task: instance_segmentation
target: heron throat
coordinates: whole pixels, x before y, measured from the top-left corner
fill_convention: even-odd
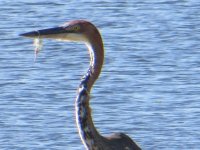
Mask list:
[[[79,132],[79,134],[84,145],[88,150],[93,150],[93,148],[97,147],[98,143],[101,139],[102,137],[98,132],[93,123],[90,106],[89,105],[90,95],[90,91],[94,83],[98,78],[102,68],[104,56],[103,45],[101,39],[100,40],[100,45],[90,44],[86,44],[87,47],[89,52],[90,58],[90,65],[88,70],[86,74],[82,77],[81,82],[78,89],[78,93],[75,104],[76,110],[76,120]]]

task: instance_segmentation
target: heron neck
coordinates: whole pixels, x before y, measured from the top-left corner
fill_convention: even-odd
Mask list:
[[[103,44],[100,36],[97,42],[100,44],[87,45],[90,55],[91,60],[90,62],[90,66],[87,73],[83,77],[79,86],[78,93],[75,106],[76,106],[76,120],[79,132],[79,134],[83,143],[88,150],[92,150],[94,148],[98,145],[97,143],[101,141],[102,137],[98,132],[93,123],[90,106],[89,105],[90,95],[90,91],[94,83],[100,74],[103,63],[104,55],[103,48]]]
[[[89,69],[91,77],[90,78],[88,81],[87,85],[88,89],[88,91],[90,91],[94,83],[98,78],[101,72],[101,69],[103,65],[104,59],[104,52],[103,43],[100,35],[98,36],[97,37],[90,40],[90,43],[87,43],[86,45],[88,49],[90,56],[90,65]]]

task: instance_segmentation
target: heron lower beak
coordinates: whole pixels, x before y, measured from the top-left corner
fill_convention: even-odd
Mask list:
[[[22,36],[30,38],[39,38],[37,37],[44,38],[51,38],[51,36],[64,33],[67,31],[62,27],[55,27],[53,28],[45,29],[34,31],[21,34],[19,35]]]

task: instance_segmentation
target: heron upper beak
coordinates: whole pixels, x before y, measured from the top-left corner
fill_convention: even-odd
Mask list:
[[[22,36],[32,38],[39,38],[37,37],[42,38],[51,38],[51,36],[54,36],[58,34],[66,33],[68,31],[63,27],[55,27],[53,28],[45,29],[34,31],[21,34],[19,35]]]

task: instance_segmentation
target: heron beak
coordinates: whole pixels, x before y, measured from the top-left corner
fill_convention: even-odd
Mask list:
[[[30,38],[39,38],[37,37],[42,38],[51,38],[51,37],[56,35],[59,34],[66,33],[66,32],[65,28],[61,27],[55,27],[53,28],[45,29],[34,31],[21,34],[19,35],[22,36]]]

